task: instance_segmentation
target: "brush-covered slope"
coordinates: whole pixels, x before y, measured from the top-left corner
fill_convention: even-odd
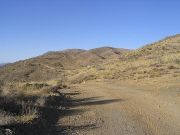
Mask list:
[[[180,35],[176,35],[174,36],[168,37],[164,39],[157,42],[153,43],[149,45],[147,45],[141,48],[136,50],[129,53],[127,53],[127,58],[138,58],[142,57],[140,58],[146,57],[144,58],[151,59],[156,58],[158,59],[159,57],[166,56],[171,54],[175,54],[176,55],[180,53]]]
[[[104,63],[113,59],[120,59],[124,53],[128,51],[129,50],[124,49],[120,49],[107,47],[102,47],[104,48],[99,48],[91,50],[87,50],[73,49],[62,51],[53,52],[49,52],[45,54],[38,57],[10,64],[0,69],[0,79],[6,81],[41,81],[54,79],[59,78],[63,78],[68,73],[75,70],[88,67],[90,66],[97,65]]]
[[[136,50],[116,49],[118,48],[105,47],[88,50],[73,49],[62,51],[53,52],[49,52],[45,54],[38,57],[22,61],[17,62],[13,64],[9,64],[0,69],[0,80],[7,81],[44,81],[56,79],[61,80],[72,83],[79,83],[87,80],[98,79],[129,79],[138,80],[148,78],[153,78],[166,76],[169,77],[180,77],[180,35],[176,35],[164,39]]]
[[[139,49],[128,52],[123,55],[123,60],[116,62],[111,62],[102,66],[103,67],[105,67],[103,72],[101,74],[102,76],[105,75],[105,77],[109,78],[130,79],[139,79],[150,78],[161,77],[165,75],[169,76],[170,77],[179,77],[180,75],[180,35],[175,35],[149,45],[143,47]]]
[[[45,61],[53,67],[55,67],[58,65],[62,66],[65,69],[75,69],[80,67],[92,65],[96,65],[103,62],[113,59],[117,59],[121,58],[123,53],[127,52],[129,50],[123,49],[114,48],[106,47],[101,47],[103,48],[98,48],[86,51],[86,50],[75,49],[71,49],[63,51],[46,53],[46,54],[39,57],[39,60],[44,61]]]

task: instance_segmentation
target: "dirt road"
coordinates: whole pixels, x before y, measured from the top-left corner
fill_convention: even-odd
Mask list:
[[[60,119],[58,123],[62,123],[67,126],[68,125],[72,127],[68,130],[73,134],[103,135],[180,135],[180,86],[164,88],[159,88],[155,89],[149,86],[142,86],[132,85],[127,83],[125,84],[117,82],[112,81],[104,82],[97,82],[93,81],[76,87],[76,90],[74,94],[74,102],[71,108],[76,109],[83,110],[81,113]]]

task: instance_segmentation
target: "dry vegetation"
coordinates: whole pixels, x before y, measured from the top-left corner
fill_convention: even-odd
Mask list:
[[[54,106],[55,99],[58,97],[61,99],[61,102],[65,102],[66,97],[58,91],[65,88],[66,90],[67,86],[65,85],[56,83],[56,85],[49,83],[51,84],[43,83],[15,83],[9,82],[3,83],[1,80],[0,91],[1,89],[0,98],[0,132],[2,135],[11,134],[33,134],[31,130],[35,130],[35,133],[42,132],[42,128],[46,128],[47,124],[48,123],[44,122],[46,118],[43,117],[48,109],[50,107],[54,108],[59,107],[58,110],[64,110],[61,107],[62,104],[59,104],[57,100],[57,102],[58,106]],[[39,123],[43,123],[43,125],[36,125]],[[46,113],[47,117],[49,116]],[[41,131],[36,131],[39,130]]]
[[[111,48],[107,47],[90,50],[89,51],[83,50],[78,50],[74,49],[65,51],[55,52],[50,52],[38,57],[8,65],[0,69],[0,80],[7,81],[19,82],[36,81],[46,81],[58,79],[59,80],[70,83],[80,83],[84,81],[95,79],[138,79],[148,78],[159,77],[170,74],[173,76],[179,76],[180,60],[180,35],[176,35],[146,46],[139,49],[130,51],[130,50]]]
[[[178,42],[180,39],[180,35],[175,35],[177,36],[170,37],[163,40],[136,50],[125,53],[123,59],[116,61],[111,62],[103,65],[103,69],[99,71],[99,76],[103,76],[104,78],[121,79],[133,79],[138,80],[146,78],[150,78],[166,76],[167,75],[176,76],[176,77],[180,76],[180,43]]]
[[[136,50],[130,50],[111,48],[101,48],[88,51],[84,50],[71,50],[56,52],[50,52],[38,57],[10,64],[0,68],[0,134],[5,132],[11,132],[18,133],[17,128],[21,125],[32,125],[32,123],[39,123],[36,121],[43,121],[44,119],[42,116],[44,111],[47,111],[47,107],[54,105],[54,104],[47,104],[52,98],[61,97],[61,100],[67,97],[62,98],[63,95],[58,91],[61,89],[66,89],[67,87],[64,83],[69,84],[84,83],[89,80],[102,79],[116,79],[123,80],[127,79],[141,81],[142,79],[157,78],[163,77],[165,76],[173,78],[180,77],[180,35],[176,35]],[[4,129],[12,129],[9,131]]]

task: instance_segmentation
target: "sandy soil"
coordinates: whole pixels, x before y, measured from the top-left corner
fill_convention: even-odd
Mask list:
[[[155,87],[155,83],[144,85],[140,85],[134,82],[133,83],[116,81],[108,81],[98,82],[92,81],[82,85],[75,86],[74,91],[70,91],[70,92],[74,98],[74,102],[71,107],[75,109],[81,110],[81,112],[74,115],[70,115],[59,120],[59,124],[65,126],[69,126],[69,134],[77,134],[84,135],[82,134],[93,135],[180,135],[180,84],[177,83],[172,85],[161,85],[157,83]]]

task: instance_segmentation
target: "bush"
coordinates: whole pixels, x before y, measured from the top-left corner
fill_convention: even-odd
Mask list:
[[[7,125],[15,122],[16,121],[13,115],[2,110],[0,110],[0,126]]]
[[[0,82],[0,89],[4,84],[4,83],[1,79]]]
[[[30,89],[41,89],[50,85],[47,84],[45,83],[31,83],[33,84],[29,83],[26,83],[23,87],[23,89],[27,90]]]
[[[16,121],[19,123],[29,123],[33,121],[35,119],[39,117],[39,116],[37,108],[26,103],[23,102],[21,103],[22,107],[22,114],[18,116],[16,116]]]
[[[175,62],[175,63],[180,65],[180,59],[176,59]]]
[[[18,98],[14,97],[1,97],[0,100],[0,109],[1,107],[0,114],[0,125],[8,125],[14,123],[22,123],[20,124],[29,123],[33,121],[33,120],[39,117],[38,111],[37,107],[33,105],[33,103],[21,101]]]
[[[176,69],[176,67],[172,65],[168,66],[168,69]]]

